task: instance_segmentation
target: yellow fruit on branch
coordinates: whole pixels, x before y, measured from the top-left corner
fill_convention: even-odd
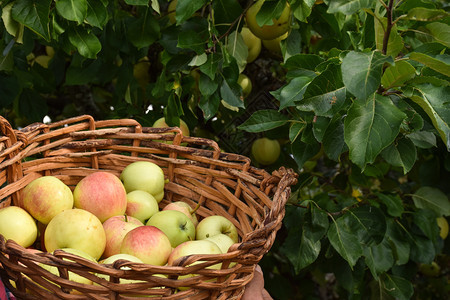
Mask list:
[[[257,0],[247,11],[245,17],[247,25],[254,35],[258,37],[263,40],[272,40],[277,38],[289,31],[290,25],[290,19],[291,11],[289,3],[286,2],[286,4],[279,18],[275,19],[272,19],[272,24],[267,24],[260,27],[256,19],[256,15],[260,10],[265,1],[266,0]]]
[[[438,217],[437,219],[437,223],[440,229],[440,236],[444,241],[447,237],[449,232],[449,225],[445,217]]]
[[[247,63],[250,63],[254,61],[259,55],[261,51],[261,39],[256,36],[252,33],[248,27],[243,27],[241,30],[241,34],[246,45],[248,49]]]

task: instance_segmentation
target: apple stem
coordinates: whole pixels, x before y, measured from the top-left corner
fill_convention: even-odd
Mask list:
[[[195,213],[200,207],[201,206],[199,202],[194,209],[190,211],[190,213],[191,215]]]
[[[125,222],[128,222],[128,219],[127,214],[124,214]]]

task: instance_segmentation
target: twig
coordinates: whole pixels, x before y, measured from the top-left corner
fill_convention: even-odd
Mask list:
[[[386,55],[388,46],[389,38],[391,32],[392,26],[393,28],[392,20],[393,6],[394,0],[389,0],[389,2],[386,13],[387,17],[387,21],[386,30],[384,34],[383,42],[382,53]]]

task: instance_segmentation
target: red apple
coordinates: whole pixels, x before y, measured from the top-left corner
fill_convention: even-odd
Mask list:
[[[106,235],[106,246],[104,251],[102,257],[107,258],[113,255],[120,253],[120,247],[123,239],[128,232],[137,227],[145,225],[141,221],[131,216],[118,215],[109,218],[103,223],[103,227]]]
[[[122,183],[118,177],[110,173],[99,171],[86,176],[78,183],[73,193],[74,197],[74,206],[88,211],[96,215],[102,223],[112,216],[125,214],[127,203],[126,192]]]
[[[140,226],[134,229],[133,229],[126,234],[122,242],[120,252],[125,254],[129,254],[141,259],[144,263],[161,266],[166,264],[169,256],[172,250],[171,244],[167,236],[159,229],[153,226]]]

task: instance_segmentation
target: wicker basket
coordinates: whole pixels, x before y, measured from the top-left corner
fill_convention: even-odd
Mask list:
[[[21,196],[23,188],[34,179],[47,175],[56,176],[73,189],[79,180],[90,173],[100,170],[119,175],[122,169],[133,161],[144,160],[154,162],[162,168],[169,181],[165,187],[165,198],[160,202],[161,207],[170,202],[182,200],[194,207],[200,204],[197,214],[200,218],[210,215],[223,215],[236,225],[241,241],[232,246],[226,254],[214,255],[193,255],[179,259],[176,266],[157,266],[129,262],[121,259],[112,265],[102,265],[59,250],[53,254],[26,249],[0,235],[0,275],[6,286],[20,299],[114,299],[138,299],[145,295],[163,299],[240,299],[248,282],[252,279],[255,266],[272,246],[285,212],[284,206],[290,194],[290,186],[296,183],[296,175],[293,171],[282,168],[270,174],[263,170],[252,167],[249,158],[237,154],[223,153],[215,142],[207,139],[182,136],[180,128],[144,128],[136,120],[126,119],[96,121],[90,116],[86,115],[49,124],[36,123],[19,130],[13,130],[7,120],[0,116],[0,206],[21,205]],[[83,284],[68,280],[68,270],[93,281],[93,285]],[[43,266],[57,266],[60,276],[49,273]],[[132,283],[119,283],[119,279],[132,279],[140,281]],[[217,263],[223,263],[220,270],[207,268]],[[195,274],[191,277],[178,279],[178,275]],[[106,274],[109,280],[102,279],[97,274]]]

